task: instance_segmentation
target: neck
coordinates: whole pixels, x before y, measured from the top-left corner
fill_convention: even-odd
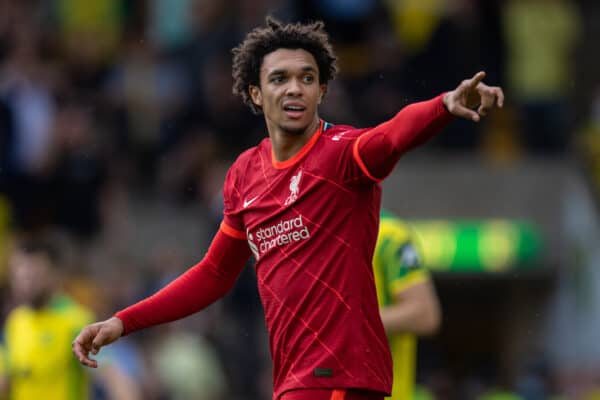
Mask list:
[[[320,123],[319,117],[316,114],[314,119],[303,131],[299,132],[290,131],[285,129],[280,126],[274,126],[267,119],[267,127],[271,141],[272,149],[275,159],[279,162],[285,161],[293,157],[311,138],[316,132]]]
[[[53,293],[45,293],[38,296],[37,296],[30,301],[30,305],[33,309],[38,310],[39,310],[49,305],[53,297]]]

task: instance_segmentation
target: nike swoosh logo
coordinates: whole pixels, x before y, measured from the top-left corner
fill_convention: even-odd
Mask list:
[[[333,136],[332,136],[331,140],[334,141],[340,141],[343,136],[349,132],[347,131],[343,131],[339,133]]]
[[[247,207],[255,201],[259,196],[255,196],[255,197],[249,200],[244,200],[243,204],[243,208],[245,208]]]

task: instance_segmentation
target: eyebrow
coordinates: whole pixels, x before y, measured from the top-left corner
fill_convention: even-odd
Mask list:
[[[283,75],[287,73],[289,71],[286,69],[277,69],[272,71],[267,75],[268,77],[278,75]],[[301,68],[303,69],[300,69],[304,72],[315,72],[316,74],[316,69],[312,66],[308,65]]]

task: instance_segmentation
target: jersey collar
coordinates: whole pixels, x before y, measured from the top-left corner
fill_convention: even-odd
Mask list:
[[[284,169],[289,167],[296,163],[306,155],[312,148],[320,137],[323,130],[323,120],[320,119],[319,126],[310,139],[295,155],[290,158],[286,160],[281,162],[276,160],[274,154],[272,147],[271,148],[271,158],[272,164],[275,169]]]

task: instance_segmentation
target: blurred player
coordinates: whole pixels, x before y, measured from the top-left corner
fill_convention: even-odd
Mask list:
[[[409,227],[389,212],[381,212],[379,232],[373,259],[373,266],[381,317],[385,329],[388,335],[392,354],[394,375],[392,395],[392,400],[413,399],[416,361],[416,335],[431,335],[438,329],[440,322],[440,312],[438,299],[428,273],[422,266],[418,248]]]
[[[455,115],[479,121],[480,116],[503,102],[502,90],[482,83],[483,71],[461,83],[455,90],[428,101],[407,106],[390,120],[369,130],[340,125],[334,126],[320,119],[317,110],[327,91],[327,85],[337,72],[336,59],[322,23],[284,24],[269,18],[266,26],[254,29],[234,51],[233,64],[234,90],[253,111],[264,114],[269,138],[240,155],[228,172],[224,187],[224,219],[203,260],[156,294],[118,313],[113,318],[85,327],[73,344],[74,353],[86,366],[97,367],[97,362],[89,357],[102,347],[134,331],[187,316],[204,308],[223,296],[231,288],[251,253],[256,260],[256,274],[270,339],[275,399],[381,399],[392,390],[392,368],[389,348],[379,313],[371,263],[376,240],[381,194],[379,182],[391,172],[402,154],[439,132]]]
[[[111,357],[104,360],[103,367],[90,377],[81,365],[72,359],[71,343],[80,329],[93,320],[92,312],[62,292],[62,270],[56,246],[48,241],[29,240],[20,244],[10,255],[9,266],[11,294],[18,307],[9,313],[4,329],[4,344],[0,343],[0,399],[21,400],[37,399],[60,400],[88,400],[91,390],[90,379],[107,394],[104,398],[112,400],[136,400],[141,398],[138,386]]]
[[[5,351],[4,380],[8,390],[8,399],[15,400],[45,399],[50,400],[84,400],[88,398],[89,386],[87,372],[72,358],[70,350],[71,343],[77,332],[92,320],[92,314],[59,291],[60,271],[57,251],[53,245],[42,241],[28,241],[23,243],[10,255],[9,262],[10,285],[14,299],[20,305],[9,313],[4,329]]]

